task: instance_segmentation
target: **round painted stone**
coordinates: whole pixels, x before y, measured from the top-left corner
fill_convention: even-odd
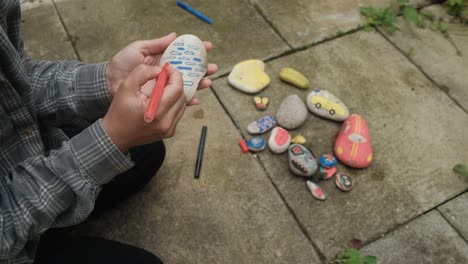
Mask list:
[[[273,153],[280,154],[286,151],[290,145],[291,137],[288,131],[284,129],[281,127],[275,127],[272,131],[270,137],[268,141],[268,145],[270,149]]]
[[[197,36],[186,34],[178,37],[167,47],[162,56],[160,62],[161,66],[168,62],[169,62],[171,66],[181,72],[184,85],[184,91],[186,102],[189,102],[196,93],[200,80],[204,77],[207,70],[207,53],[203,43]]]
[[[327,168],[320,166],[319,170],[322,175],[323,175],[322,178],[326,180],[327,180],[333,177],[335,174],[337,170],[336,167]]]
[[[270,115],[263,117],[260,119],[251,123],[247,126],[247,131],[251,134],[260,134],[268,131],[274,127],[275,125],[276,127],[276,121],[274,117]]]
[[[335,96],[331,93],[325,90],[316,89],[308,94],[306,103],[309,110],[313,113],[317,115],[331,120],[338,121],[344,121],[349,115],[349,111],[342,101]]]
[[[337,162],[337,161],[333,154],[325,154],[321,156],[320,155],[319,162],[323,167],[330,168],[336,166]]]
[[[342,125],[335,141],[334,152],[336,156],[342,163],[355,168],[365,168],[371,165],[373,158],[373,152],[371,144],[369,130],[366,121],[360,115],[352,114]]]
[[[289,162],[289,167],[292,172],[296,175],[300,176],[309,177],[315,173],[317,169],[317,163],[315,159],[312,154],[306,147],[299,144],[292,144],[289,148],[288,152]]]
[[[241,62],[235,65],[228,77],[228,82],[235,88],[246,93],[255,93],[259,92],[265,88],[270,82],[270,77],[264,72],[265,64],[260,60],[249,59]]]
[[[298,95],[293,94],[284,98],[278,109],[276,117],[278,124],[283,127],[287,129],[295,129],[301,126],[305,121],[307,117],[308,112],[306,106]]]
[[[250,151],[256,152],[263,151],[265,148],[266,144],[264,139],[260,137],[253,137],[247,141],[247,146]]]
[[[327,195],[326,193],[318,184],[311,180],[307,180],[306,183],[306,185],[309,190],[314,198],[323,201],[327,199]]]
[[[339,189],[342,191],[349,191],[351,190],[353,185],[353,181],[351,177],[346,175],[343,173],[338,173],[335,177],[335,183],[338,189]]]

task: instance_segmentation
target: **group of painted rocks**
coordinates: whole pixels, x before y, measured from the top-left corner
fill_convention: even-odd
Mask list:
[[[373,155],[368,126],[364,118],[357,114],[350,114],[348,109],[344,103],[329,91],[318,89],[314,89],[307,95],[305,103],[297,94],[291,94],[283,99],[277,111],[276,116],[268,115],[247,125],[247,132],[254,136],[247,141],[241,140],[240,145],[244,153],[249,151],[256,152],[263,151],[268,143],[269,150],[276,154],[288,153],[289,170],[295,175],[307,178],[306,185],[313,197],[319,200],[325,200],[328,196],[315,179],[314,174],[319,173],[321,179],[327,180],[333,178],[338,189],[345,192],[351,190],[353,186],[353,179],[348,175],[337,171],[338,160],[348,166],[355,168],[366,168],[372,163]],[[308,110],[312,113],[323,118],[337,122],[343,122],[335,140],[333,154],[329,153],[322,155],[317,160],[309,149],[304,145],[306,140],[301,134],[292,138],[289,130],[297,129],[305,123],[308,114]],[[257,94],[270,84],[270,78],[266,72],[264,63],[259,60],[247,60],[236,64],[228,77],[228,81],[234,88],[249,94]],[[283,68],[278,75],[281,80],[302,89],[308,89],[310,84],[305,76],[293,68]],[[268,97],[254,96],[254,103],[258,110],[265,110],[270,102]],[[272,130],[267,142],[260,135]]]

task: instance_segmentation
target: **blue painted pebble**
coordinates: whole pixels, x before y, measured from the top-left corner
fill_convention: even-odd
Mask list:
[[[337,160],[334,155],[330,154],[325,154],[321,156],[320,155],[319,162],[323,167],[329,168],[333,167],[337,165]]]
[[[266,144],[264,139],[260,137],[253,137],[247,141],[247,146],[251,151],[256,152],[263,151],[265,148]]]

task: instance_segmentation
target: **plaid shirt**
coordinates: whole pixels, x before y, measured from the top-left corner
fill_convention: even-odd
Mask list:
[[[108,91],[105,75],[106,63],[86,65],[79,62],[52,62],[31,60],[24,54],[20,32],[20,5],[18,0],[0,0],[0,263],[33,263],[36,248],[40,235],[50,228],[73,225],[82,222],[91,212],[102,185],[133,166],[132,161],[117,148],[104,130],[100,119],[106,112],[111,100]],[[82,127],[84,131],[70,139],[61,131],[62,127]]]

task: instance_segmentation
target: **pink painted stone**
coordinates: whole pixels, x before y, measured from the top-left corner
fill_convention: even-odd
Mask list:
[[[306,183],[306,185],[309,190],[314,198],[323,201],[327,199],[327,195],[325,191],[316,183],[311,180],[307,180]]]
[[[373,152],[368,127],[366,121],[360,115],[352,114],[344,121],[336,139],[334,149],[335,155],[342,163],[355,168],[366,168],[371,164],[373,157]]]
[[[272,152],[278,154],[285,152],[288,148],[290,146],[291,136],[288,131],[280,127],[275,127],[272,131],[269,139],[268,142],[269,147]]]
[[[327,168],[325,167],[320,166],[320,170],[319,168],[320,173],[324,175],[323,178],[323,179],[327,180],[333,177],[335,174],[337,170],[336,167]]]

